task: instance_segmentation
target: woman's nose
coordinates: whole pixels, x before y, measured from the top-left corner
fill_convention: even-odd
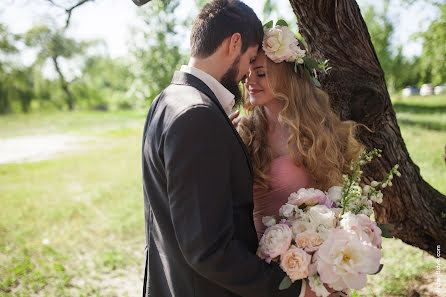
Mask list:
[[[251,72],[247,75],[246,80],[246,84],[249,85],[255,84],[255,81],[253,76]]]

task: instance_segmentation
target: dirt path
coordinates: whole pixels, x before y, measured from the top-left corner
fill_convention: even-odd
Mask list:
[[[7,138],[0,138],[0,164],[11,163],[29,162],[50,159],[63,152],[75,150],[79,149],[83,145],[81,144],[89,139],[89,138],[81,136],[64,134],[54,134],[50,135],[44,135],[26,136]]]

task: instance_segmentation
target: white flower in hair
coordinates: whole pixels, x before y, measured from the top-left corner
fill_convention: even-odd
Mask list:
[[[292,62],[296,61],[296,63],[301,64],[305,63],[304,62],[303,58],[306,56],[306,51],[301,49],[298,46],[297,49],[293,55],[291,59],[292,60],[287,62]]]
[[[301,73],[305,72],[308,76],[312,84],[316,87],[321,87],[320,83],[317,79],[316,69],[321,69],[325,74],[332,67],[328,67],[328,60],[321,60],[315,59],[306,51],[305,47],[301,48],[298,40],[289,28],[287,23],[283,20],[278,20],[274,27],[274,22],[270,21],[263,25],[264,29],[264,36],[262,44],[262,47],[267,57],[275,63],[289,62],[294,64],[294,71],[297,73]]]
[[[303,63],[303,59],[302,59],[305,55],[305,51],[299,48],[299,42],[291,31],[287,26],[278,26],[266,30],[264,37],[262,46],[268,58],[269,58],[276,63],[279,63],[284,61],[288,62],[292,62],[297,61],[301,64]]]

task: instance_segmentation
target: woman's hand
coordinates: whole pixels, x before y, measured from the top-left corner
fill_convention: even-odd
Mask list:
[[[235,112],[229,115],[229,119],[230,119],[235,128],[237,128],[239,123],[244,117],[236,118],[239,116],[240,112],[241,111],[237,110]]]

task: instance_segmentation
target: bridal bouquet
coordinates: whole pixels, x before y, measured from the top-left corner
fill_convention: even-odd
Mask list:
[[[265,217],[261,220],[268,227],[260,240],[257,255],[268,262],[277,261],[282,269],[287,275],[281,283],[279,289],[287,289],[295,280],[304,279],[318,296],[326,297],[330,294],[324,284],[336,291],[354,289],[358,290],[365,287],[367,279],[367,274],[377,274],[380,270],[382,231],[370,217],[373,212],[372,202],[381,203],[383,196],[380,189],[391,186],[394,175],[400,176],[397,165],[387,174],[383,181],[372,181],[370,185],[360,186],[362,172],[360,166],[370,162],[374,156],[380,157],[380,150],[375,149],[361,154],[358,161],[351,161],[352,176],[344,175],[343,186],[334,186],[326,192],[311,188],[307,189],[301,189],[289,196],[288,202],[279,209],[279,216]]]

